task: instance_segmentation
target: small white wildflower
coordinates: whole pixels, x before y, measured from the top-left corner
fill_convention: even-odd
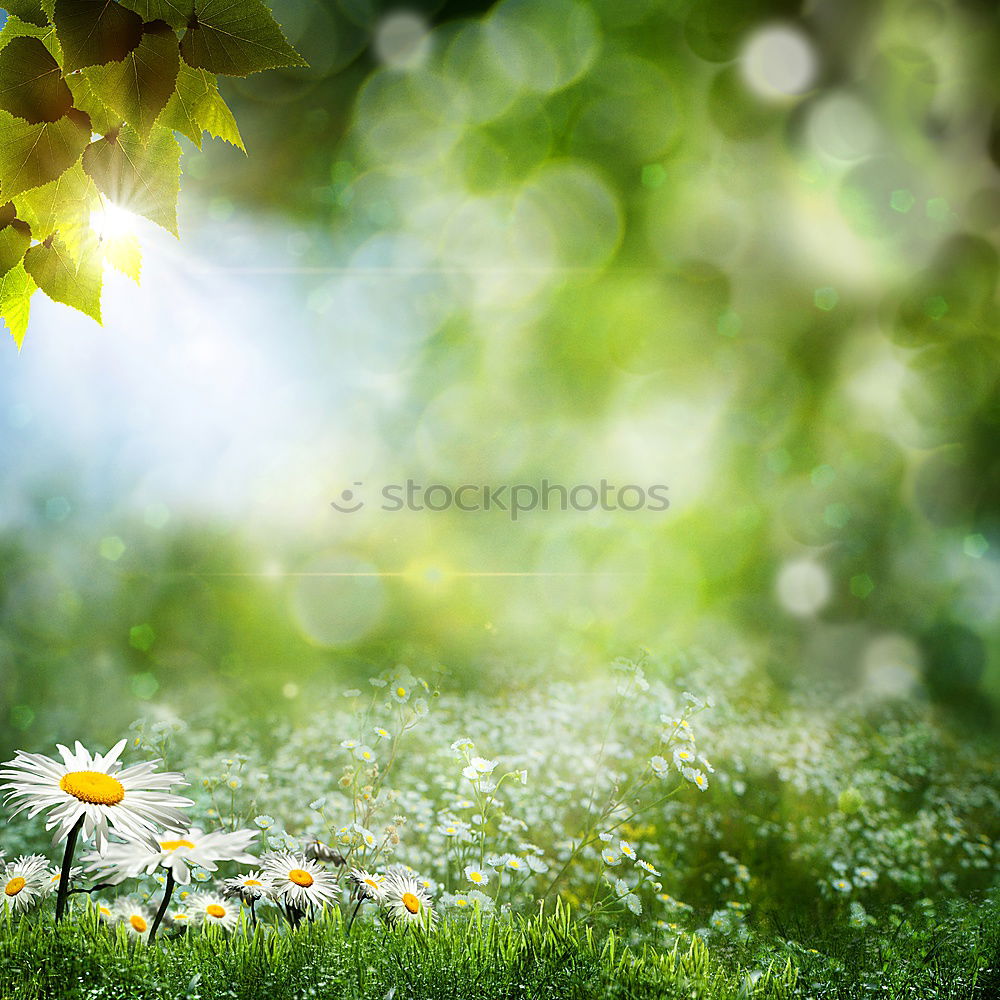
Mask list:
[[[489,882],[489,875],[484,871],[471,865],[465,868],[464,872],[467,880],[476,885],[487,885]]]
[[[621,856],[615,848],[611,847],[606,847],[601,853],[602,859],[607,866],[614,866],[619,864],[621,860]]]

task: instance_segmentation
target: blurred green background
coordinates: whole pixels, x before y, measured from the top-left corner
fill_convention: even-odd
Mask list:
[[[108,276],[103,329],[50,302],[38,302],[22,355],[8,338],[0,348],[0,687],[5,748],[115,735],[139,712],[314,712],[299,695],[307,681],[351,688],[375,666],[447,667],[453,687],[492,691],[604,670],[609,657],[637,649],[752,649],[775,692],[800,690],[933,700],[971,725],[991,727],[1000,690],[1000,350],[997,293],[1000,210],[997,7],[989,2],[727,0],[548,0],[396,5],[354,0],[276,0],[275,13],[312,68],[224,83],[249,149],[185,147],[180,244],[146,230],[143,288]],[[378,490],[411,479],[424,484],[667,484],[669,510],[484,512],[379,510]],[[346,488],[367,502],[356,514],[333,510]]]

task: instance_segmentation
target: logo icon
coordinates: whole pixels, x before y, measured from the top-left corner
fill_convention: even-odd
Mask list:
[[[341,492],[339,499],[341,501],[333,500],[329,503],[333,508],[342,513],[354,513],[361,509],[364,505],[364,501],[358,497],[352,489],[346,489]],[[352,486],[357,487],[363,486],[362,482],[355,482]]]

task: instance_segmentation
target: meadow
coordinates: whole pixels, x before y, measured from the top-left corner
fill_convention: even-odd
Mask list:
[[[36,819],[17,817],[5,829],[8,883],[17,873],[15,855],[47,853],[47,889],[22,910],[9,893],[2,934],[2,980],[10,997],[307,997],[687,997],[983,997],[996,995],[1000,938],[996,867],[1000,820],[993,740],[962,736],[928,704],[854,696],[822,714],[805,700],[765,712],[755,708],[766,680],[751,662],[707,656],[618,660],[609,680],[557,683],[500,697],[451,693],[399,666],[371,677],[367,689],[311,690],[312,724],[255,729],[214,718],[210,726],[153,716],[132,725],[127,761],[157,759],[188,779],[186,824],[130,869],[114,837],[103,851],[77,851],[65,919],[53,923],[59,861]],[[301,865],[329,895],[301,898],[301,886],[274,877],[282,865]],[[378,886],[409,879],[415,911],[396,908]],[[160,936],[150,942],[150,926],[169,888]],[[213,854],[209,834],[231,839]],[[239,893],[240,878],[259,888]]]

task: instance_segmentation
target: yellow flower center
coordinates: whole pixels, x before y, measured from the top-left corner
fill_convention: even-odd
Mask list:
[[[406,910],[412,914],[418,913],[420,909],[420,903],[419,899],[414,893],[406,892],[401,896],[401,901]]]
[[[406,687],[400,686],[396,688],[396,693],[399,698],[404,698],[407,693]]]
[[[179,839],[177,840],[161,841],[160,844],[161,848],[165,851],[174,851],[180,848],[184,848],[195,849],[195,843],[185,839]]]
[[[469,878],[474,883],[478,883],[482,882],[483,878],[482,874],[478,872],[471,872]]]
[[[307,888],[313,885],[314,879],[312,875],[307,871],[300,869],[293,869],[287,874],[290,881],[299,886]]]
[[[213,918],[223,918],[226,914],[225,908],[217,904],[209,904],[206,908],[206,913]]]
[[[147,922],[141,915],[133,915],[129,917],[129,922],[132,927],[137,933],[141,934],[145,932],[147,928]]]
[[[6,885],[5,892],[8,897],[16,896],[25,887],[26,883],[25,878],[19,876],[11,879]]]
[[[113,805],[120,803],[125,798],[125,789],[118,780],[102,772],[90,771],[77,771],[65,774],[60,780],[59,785],[60,789],[79,800],[90,804]]]
[[[243,881],[243,885],[248,887],[253,886],[261,886],[262,882],[258,880],[252,879],[246,879]]]

